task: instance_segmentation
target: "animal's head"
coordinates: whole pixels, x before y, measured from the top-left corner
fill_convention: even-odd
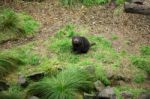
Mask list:
[[[72,42],[77,45],[81,43],[80,37],[79,36],[75,36],[73,37],[72,38]]]

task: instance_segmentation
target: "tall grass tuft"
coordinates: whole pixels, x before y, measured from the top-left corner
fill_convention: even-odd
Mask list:
[[[0,10],[0,28],[1,32],[6,34],[8,35],[6,36],[10,36],[8,34],[12,34],[11,33],[19,35],[19,36],[24,35],[28,35],[33,33],[38,29],[39,25],[39,23],[32,18],[32,17],[22,13],[17,13],[14,11],[10,9],[2,8],[4,9]],[[10,32],[8,33],[5,32]]]
[[[15,85],[14,87],[14,85],[10,87],[8,91],[4,92],[0,92],[0,99],[24,99],[24,95],[21,94],[21,90],[22,91],[20,87]]]
[[[42,81],[36,83],[31,86],[28,92],[29,95],[37,95],[42,97],[42,99],[75,99],[75,96],[80,89],[83,89],[88,88],[91,82],[90,83],[90,79],[86,71],[82,70],[78,68],[74,67],[75,68],[69,68],[61,72],[55,77],[50,78],[46,78]]]
[[[17,66],[23,64],[23,62],[18,59],[10,57],[5,57],[1,58],[0,56],[0,77],[4,76],[5,74],[9,73],[13,70],[17,68]]]

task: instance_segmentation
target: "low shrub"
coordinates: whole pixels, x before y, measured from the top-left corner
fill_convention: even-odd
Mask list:
[[[75,99],[75,95],[78,94],[76,93],[82,89],[88,88],[89,87],[91,82],[90,83],[90,79],[88,75],[85,71],[75,67],[73,68],[68,68],[65,70],[59,73],[56,77],[48,78],[43,79],[43,81],[38,82],[34,84],[31,86],[30,87],[28,93],[30,95],[37,95],[41,97],[43,99]]]
[[[39,23],[32,18],[33,17],[27,15],[23,13],[18,13],[10,9],[9,9],[4,8],[0,10],[0,41],[5,41],[11,39],[16,39],[21,36],[33,35],[38,29],[39,25]]]

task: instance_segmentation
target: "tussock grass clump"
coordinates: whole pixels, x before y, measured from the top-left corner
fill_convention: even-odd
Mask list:
[[[37,95],[42,97],[42,99],[75,99],[75,96],[78,91],[80,91],[80,89],[88,88],[91,82],[90,82],[88,74],[83,70],[82,70],[78,68],[72,67],[74,68],[68,68],[65,70],[61,72],[55,77],[50,78],[46,78],[42,81],[36,83],[32,85],[29,89],[28,94],[31,95]]]
[[[102,67],[98,66],[97,66],[95,70],[97,71],[95,71],[96,77],[99,81],[100,80],[103,84],[107,86],[108,85],[110,85],[110,82],[108,78],[107,77],[106,72]]]
[[[22,91],[20,87],[15,85],[12,85],[9,89],[9,90],[4,92],[0,92],[0,99],[24,99],[24,95],[21,94],[21,90]]]
[[[32,33],[37,29],[38,25],[38,24],[32,17],[22,13],[17,13],[10,9],[4,9],[0,11],[1,12],[0,17],[0,29],[3,31],[11,30],[11,31],[19,33],[24,35],[30,33]]]
[[[39,23],[32,18],[33,17],[27,15],[23,13],[18,13],[10,9],[8,9],[4,8],[0,10],[0,41],[3,41],[11,39],[16,39],[21,36],[25,36],[30,35],[30,36],[34,34],[38,29],[39,25]]]
[[[24,63],[22,61],[16,58],[12,57],[0,57],[0,77],[1,77],[7,74],[8,73],[9,73],[13,70],[17,68],[17,66],[21,65]]]
[[[20,60],[21,61],[25,64],[35,65],[39,65],[40,63],[41,57],[39,55],[32,51],[32,47],[34,46],[30,45],[28,46],[20,47],[9,50],[6,50],[1,53],[0,54],[0,55],[5,56],[9,55],[15,58]]]

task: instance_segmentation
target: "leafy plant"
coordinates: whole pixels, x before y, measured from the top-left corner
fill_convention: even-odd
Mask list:
[[[85,71],[75,67],[73,68],[69,68],[61,72],[55,77],[50,78],[46,78],[42,81],[38,82],[37,83],[32,85],[29,89],[28,94],[31,95],[37,95],[42,97],[42,99],[74,99],[76,93],[81,89],[88,88],[90,84],[89,76],[88,75],[86,71],[85,73]]]

